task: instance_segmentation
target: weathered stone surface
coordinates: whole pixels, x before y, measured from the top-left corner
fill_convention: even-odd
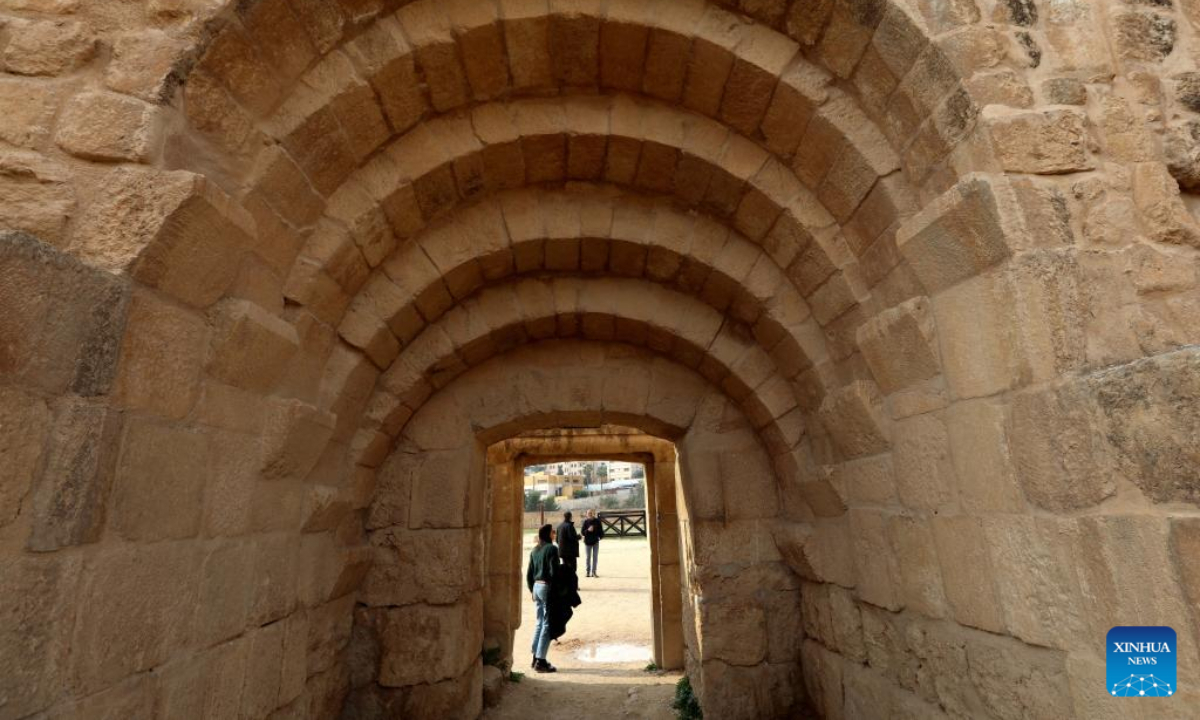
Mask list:
[[[208,340],[208,329],[202,317],[147,292],[137,292],[131,299],[114,394],[122,405],[128,408],[148,411],[173,419],[182,419],[193,409],[199,395],[201,371]]]
[[[4,577],[7,597],[0,615],[0,691],[5,699],[5,713],[17,717],[23,717],[47,708],[67,691],[69,678],[68,665],[73,611],[82,565],[79,557],[46,556],[42,557],[26,556],[0,560],[0,573]]]
[[[68,390],[83,396],[101,395],[109,390],[116,367],[116,360],[125,318],[127,294],[124,284],[107,274],[94,270],[23,233],[0,233],[0,339],[0,370],[12,381],[54,393]]]
[[[1059,386],[1020,394],[1013,398],[1007,429],[1013,461],[1027,499],[1037,507],[1059,511],[1094,506],[1117,491],[1109,448],[1085,388],[1076,383],[1067,383]]]
[[[766,617],[762,608],[739,600],[731,599],[725,602],[707,602],[701,606],[700,621],[706,625],[702,638],[706,657],[723,661],[730,664],[744,666],[755,665],[765,660],[767,648],[767,634]]]
[[[39,464],[44,453],[51,424],[51,412],[43,399],[15,388],[0,388],[0,528],[12,522],[20,512],[24,501],[37,475]]]
[[[204,485],[207,475],[207,447],[204,437],[195,431],[138,419],[128,425],[122,443],[121,457],[117,467],[113,503],[113,523],[119,535],[130,540],[151,542],[157,540],[193,537],[199,533]]]
[[[365,581],[362,598],[369,604],[382,606],[405,605],[421,602],[443,605],[457,602],[467,593],[479,589],[483,581],[483,535],[473,528],[408,530],[402,527],[393,527],[372,533],[371,542],[375,549],[373,563]]]
[[[1020,222],[1015,197],[1003,180],[988,175],[971,175],[960,182],[903,224],[897,232],[896,244],[904,258],[908,260],[920,281],[930,293],[936,293],[974,276],[1007,258],[1012,252],[1013,246],[1021,243],[1025,230]]]
[[[1024,509],[1024,500],[1018,485],[1006,432],[1006,412],[1003,403],[985,399],[954,403],[945,414],[946,428],[950,438],[959,499],[966,512],[1015,512]]]
[[[890,394],[914,383],[934,377],[940,373],[940,363],[932,312],[926,298],[914,298],[876,315],[857,329],[857,342],[883,394]]]
[[[911,509],[933,513],[944,512],[956,506],[959,481],[956,475],[946,426],[938,415],[931,413],[917,416],[896,422],[893,427],[893,462],[896,486],[900,501]]]
[[[933,518],[932,525],[944,582],[945,593],[954,618],[960,623],[997,633],[1004,632],[1003,612],[996,593],[994,574],[989,564],[987,543],[981,519],[969,516]]]
[[[315,407],[296,400],[277,400],[269,403],[261,438],[262,457],[261,464],[263,477],[267,479],[303,480],[316,464],[333,434],[336,417]]]
[[[482,645],[482,599],[478,593],[472,593],[458,604],[445,606],[417,605],[385,610],[381,636],[383,651],[379,682],[386,687],[400,687],[457,678],[477,661]]]
[[[54,424],[47,442],[42,474],[32,496],[32,526],[27,546],[32,551],[48,551],[99,540],[105,524],[107,504],[120,444],[122,418],[118,412],[100,403],[67,398],[57,402],[54,408]]]
[[[105,74],[105,83],[108,88],[117,92],[132,95],[148,102],[156,102],[167,99],[166,95],[173,90],[175,81],[173,70],[185,52],[185,44],[169,34],[158,30],[143,30],[120,36],[113,45],[113,56]]]
[[[1004,169],[1013,172],[1048,174],[1068,173],[1092,169],[1094,165],[1089,153],[1085,114],[1076,110],[1063,109],[1041,112],[986,116],[995,148]]]
[[[1151,237],[1160,242],[1200,247],[1200,231],[1194,218],[1184,205],[1180,197],[1177,184],[1159,162],[1136,164],[1132,174],[1132,180],[1134,203]]]
[[[159,125],[157,108],[128,96],[101,92],[87,92],[72,98],[64,107],[59,119],[55,140],[59,146],[72,155],[92,160],[143,161],[148,159],[158,141]]]
[[[113,271],[128,270],[142,283],[158,288],[194,306],[205,307],[218,299],[235,277],[240,253],[250,247],[254,224],[250,215],[233,204],[232,200],[203,177],[182,171],[166,172],[124,167],[114,170],[105,179],[106,192],[89,206],[83,217],[71,251],[92,265]]]
[[[191,609],[195,606],[200,564],[198,554],[191,544],[171,542],[111,549],[91,561],[78,596],[79,611],[72,641],[71,675],[74,686],[85,692],[97,690],[133,673],[154,667],[185,646],[192,632]]]
[[[1123,475],[1132,479],[1150,499],[1156,502],[1173,502],[1200,503],[1200,485],[1197,481],[1197,469],[1200,463],[1200,351],[1187,349],[1094,374],[1087,379],[1088,388],[1107,423],[1103,432],[1123,462]]]
[[[854,509],[849,512],[851,534],[853,538],[857,579],[856,586],[860,597],[867,602],[891,610],[899,610],[902,606],[902,598],[898,581],[898,570],[889,531],[890,515],[874,510]]]
[[[215,315],[214,346],[206,368],[208,374],[231,385],[254,391],[267,391],[277,383],[287,363],[299,348],[299,339],[295,327],[253,303],[245,300],[228,299],[214,309]]]
[[[41,21],[28,21],[12,19],[5,24],[9,39],[0,56],[5,71],[25,75],[58,75],[76,69],[93,56],[96,45],[95,38],[84,23],[65,19]]]
[[[821,405],[818,415],[840,453],[847,459],[882,452],[889,447],[889,428],[881,407],[882,401],[873,383],[858,381],[827,395]]]
[[[65,226],[75,211],[76,199],[74,190],[69,183],[65,166],[34,153],[18,151],[2,151],[0,155],[0,211],[5,219],[5,225],[14,230],[24,231],[51,245],[60,246],[64,243]],[[10,135],[7,140],[20,142],[21,138]],[[0,112],[5,110],[0,103]]]

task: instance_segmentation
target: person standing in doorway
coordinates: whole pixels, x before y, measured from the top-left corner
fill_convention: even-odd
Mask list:
[[[581,528],[583,540],[585,545],[587,577],[598,577],[598,557],[599,543],[603,536],[603,529],[594,509],[589,509]]]
[[[558,549],[553,543],[553,527],[549,524],[545,524],[538,530],[538,543],[531,552],[527,574],[527,584],[536,608],[536,622],[533,632],[532,647],[533,657],[532,668],[539,673],[556,672],[556,668],[545,659],[551,639],[549,602],[552,583],[555,579],[559,565]]]
[[[568,510],[564,515],[564,520],[556,529],[558,548],[563,564],[568,566],[573,570],[577,571],[577,559],[579,555],[579,536],[572,521],[572,513]]]

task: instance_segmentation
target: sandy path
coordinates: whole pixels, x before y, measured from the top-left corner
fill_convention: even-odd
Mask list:
[[[577,608],[564,639],[550,648],[547,659],[560,670],[552,674],[536,674],[529,668],[534,609],[530,597],[522,598],[522,623],[515,636],[516,655],[513,669],[525,673],[521,683],[509,683],[500,704],[484,713],[486,720],[527,720],[558,719],[585,720],[612,718],[670,720],[675,717],[669,707],[679,673],[658,674],[643,671],[652,658],[649,551],[647,540],[609,538],[602,541],[599,578],[584,578],[583,557],[579,562],[582,604]],[[534,536],[529,532],[525,538],[524,556],[532,549]]]

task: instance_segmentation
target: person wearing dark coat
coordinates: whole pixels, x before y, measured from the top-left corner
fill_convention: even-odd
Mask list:
[[[573,615],[573,608],[578,607],[582,602],[578,592],[578,577],[575,569],[564,563],[558,570],[551,584],[551,589],[548,601],[547,628],[551,639],[556,641],[565,634],[567,625]]]
[[[594,509],[589,509],[582,526],[582,537],[585,545],[587,577],[598,577],[598,553],[600,541],[603,537],[603,528],[601,522],[597,517]]]
[[[533,659],[532,668],[538,672],[555,672],[556,668],[546,660],[547,649],[552,639],[550,629],[550,600],[556,579],[562,574],[563,568],[559,560],[558,549],[553,543],[553,527],[547,523],[539,529],[537,545],[531,552],[526,578],[528,587],[536,607],[536,622],[533,633],[532,646]]]
[[[568,510],[564,515],[564,521],[557,527],[556,532],[559,554],[564,565],[570,567],[573,571],[577,571],[577,560],[579,556],[579,536],[572,521],[572,513]]]

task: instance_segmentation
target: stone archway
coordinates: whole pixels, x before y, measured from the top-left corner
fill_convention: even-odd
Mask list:
[[[397,449],[381,467],[376,499],[366,520],[371,545],[385,548],[366,576],[359,619],[379,648],[362,655],[379,658],[380,675],[352,697],[352,708],[364,715],[438,717],[478,699],[479,657],[484,639],[485,604],[479,591],[487,581],[496,581],[500,595],[512,595],[513,567],[498,560],[496,576],[489,574],[482,550],[491,531],[485,524],[485,458],[488,447],[533,428],[600,426],[617,422],[675,440],[681,459],[679,542],[688,561],[672,601],[658,605],[684,633],[688,669],[703,694],[710,674],[717,691],[704,695],[707,708],[727,714],[782,714],[799,701],[783,680],[797,675],[800,648],[794,630],[799,621],[796,588],[775,547],[772,530],[779,513],[777,484],[768,457],[746,417],[716,388],[696,392],[706,384],[697,374],[645,351],[600,341],[545,341],[498,356],[470,370],[431,396],[404,426]],[[719,456],[737,460],[738,472],[720,473],[712,459]],[[422,572],[424,562],[458,569],[456,574]],[[734,535],[757,536],[747,544],[727,542]],[[519,552],[510,528],[509,552]],[[666,502],[675,490],[672,484],[661,493]]]
[[[772,617],[799,617],[801,628],[771,635],[766,649],[690,643],[690,668],[708,707],[772,717],[803,700],[822,716],[1092,717],[1109,712],[1096,643],[1108,626],[1137,621],[1177,627],[1184,669],[1196,668],[1196,458],[1197,124],[1188,59],[1196,17],[1190,6],[857,0],[823,2],[302,0],[122,3],[24,0],[6,9],[0,76],[0,456],[0,577],[20,600],[0,602],[0,714],[332,718],[369,695],[470,716],[471,648],[428,649],[437,679],[413,672],[361,650],[374,614],[411,606],[459,608],[418,581],[403,589],[427,594],[375,605],[387,566],[370,540],[387,530],[384,486],[398,454],[474,463],[449,478],[464,494],[403,533],[467,530],[482,466],[481,432],[619,422],[677,442],[689,492],[682,558],[699,568],[684,591],[739,598],[717,567],[771,565],[756,582],[781,595]],[[685,373],[678,393],[628,408],[599,382],[604,363],[545,383],[491,383],[467,409],[446,403],[479,377],[541,348],[571,345],[640,359],[613,389]],[[723,476],[746,470],[688,437],[697,420],[678,409],[710,395],[755,457],[749,481],[771,480],[776,497],[728,491]],[[452,425],[455,448],[412,436],[435,419]],[[769,518],[771,532],[737,532],[736,523]],[[748,687],[753,701],[736,706],[720,689]],[[740,619],[717,615],[697,622],[734,628]]]
[[[678,456],[673,443],[626,427],[604,426],[596,429],[564,429],[528,432],[489,447],[488,458],[493,497],[501,492],[510,504],[518,489],[516,482],[528,465],[579,460],[604,459],[638,463],[644,468],[646,495],[647,530],[650,552],[650,610],[652,633],[652,660],[657,667],[666,670],[678,670],[684,667],[684,643],[682,625],[682,574],[679,554],[678,473]],[[494,634],[495,643],[508,658],[513,620],[519,617],[516,609],[505,603],[493,614],[485,594],[485,617],[499,619]],[[504,521],[493,520],[489,545],[512,544],[514,528],[504,527]],[[509,554],[508,561],[489,571],[489,584],[495,576],[499,585],[513,580],[512,558]],[[496,499],[492,508],[505,507],[504,500]],[[488,641],[488,631],[485,627],[485,645]]]

